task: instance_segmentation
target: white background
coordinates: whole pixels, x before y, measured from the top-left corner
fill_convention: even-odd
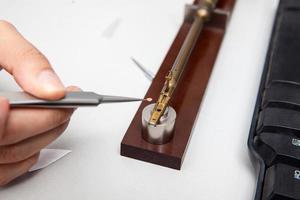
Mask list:
[[[277,4],[275,0],[238,0],[210,81],[181,171],[174,170],[119,156],[120,143],[139,105],[138,103],[104,105],[97,108],[82,108],[76,112],[66,133],[50,147],[56,148],[71,149],[72,153],[47,168],[19,179],[8,187],[0,189],[0,199],[7,200],[55,200],[59,199],[86,200],[102,199],[109,200],[125,199],[129,200],[144,199],[166,200],[172,199],[231,200],[253,200],[256,184],[256,177],[248,156],[247,139],[261,74]],[[66,85],[77,85],[86,90],[94,91],[104,94],[143,97],[150,83],[129,58],[134,57],[146,67],[154,72],[158,69],[182,22],[184,4],[193,2],[189,0],[43,0],[0,0],[0,18],[11,21],[21,32],[47,56]],[[4,72],[0,73],[0,90],[17,90],[16,83]]]

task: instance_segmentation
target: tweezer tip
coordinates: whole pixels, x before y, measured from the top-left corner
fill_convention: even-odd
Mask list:
[[[101,103],[112,103],[125,102],[140,101],[144,101],[151,102],[152,100],[152,98],[139,98],[125,97],[115,96],[111,96],[103,95],[105,96],[101,96]]]

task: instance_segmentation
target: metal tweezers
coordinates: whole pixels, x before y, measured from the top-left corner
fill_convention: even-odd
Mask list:
[[[103,103],[115,103],[126,102],[139,101],[143,101],[144,99],[126,97],[114,96],[103,95],[97,94],[93,92],[67,92],[64,98],[57,100],[45,100],[37,98],[27,93],[23,92],[0,92],[0,96],[7,98],[11,107],[46,107],[63,108],[67,108],[87,106],[97,106]]]

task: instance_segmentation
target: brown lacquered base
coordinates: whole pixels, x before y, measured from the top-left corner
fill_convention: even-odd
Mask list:
[[[208,81],[215,61],[224,35],[227,20],[228,16],[224,14],[214,14],[211,21],[206,25],[195,46],[188,62],[185,70],[169,104],[176,110],[177,116],[174,135],[173,139],[168,143],[161,145],[154,145],[144,140],[142,136],[142,110],[149,103],[143,102],[139,108],[124,137],[121,144],[121,155],[132,158],[180,170],[191,134]],[[189,23],[185,22],[181,27],[177,36],[163,62],[145,97],[151,97],[156,101],[164,84],[165,78],[177,55],[190,27]],[[218,4],[217,8],[230,13],[234,4],[234,0],[221,0]]]

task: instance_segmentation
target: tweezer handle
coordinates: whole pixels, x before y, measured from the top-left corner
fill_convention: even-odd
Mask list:
[[[11,107],[64,107],[62,108],[69,107],[90,106],[96,106],[100,104],[102,99],[101,95],[99,95],[93,92],[67,92],[64,98],[63,99],[50,101],[48,100],[39,99],[27,93],[23,92],[0,92],[0,96],[6,97],[9,101]]]

